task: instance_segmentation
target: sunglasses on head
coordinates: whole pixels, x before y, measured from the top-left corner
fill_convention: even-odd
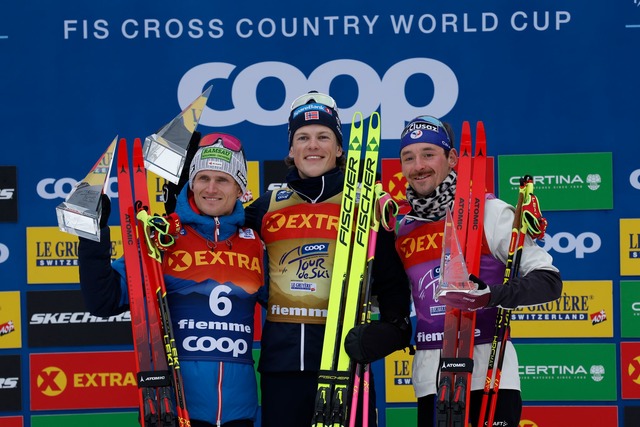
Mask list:
[[[198,146],[203,147],[210,146],[219,143],[221,143],[223,147],[227,149],[235,152],[239,152],[243,151],[241,143],[239,139],[234,136],[228,134],[220,133],[213,133],[204,136],[201,139]]]
[[[434,117],[426,115],[422,116],[420,116],[413,120],[418,120],[433,124],[434,125],[444,128],[444,124],[438,119]]]
[[[324,94],[316,92],[311,92],[300,96],[294,100],[291,106],[291,111],[301,106],[311,103],[315,103],[324,105],[333,109],[337,111],[337,105],[335,100],[331,96]]]

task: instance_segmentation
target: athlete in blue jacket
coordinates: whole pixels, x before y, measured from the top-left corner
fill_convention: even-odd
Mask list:
[[[263,244],[253,230],[241,227],[245,221],[243,205],[240,200],[246,192],[247,168],[240,141],[231,135],[217,133],[204,136],[190,165],[188,182],[176,198],[175,211],[182,224],[181,230],[162,258],[167,295],[185,389],[185,399],[192,426],[252,427],[258,410],[257,387],[252,355],[254,312],[258,291],[264,283],[263,258]],[[80,281],[87,308],[95,315],[106,317],[128,310],[128,292],[125,280],[125,264],[122,258],[110,264],[110,231],[106,225],[108,211],[103,216],[100,243],[80,238],[79,253]]]

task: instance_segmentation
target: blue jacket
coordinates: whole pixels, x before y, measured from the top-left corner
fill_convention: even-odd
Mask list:
[[[205,319],[210,323],[239,324],[241,318],[244,323],[252,321],[257,292],[244,290],[230,281],[221,282],[212,277],[202,280],[195,280],[191,277],[184,278],[168,271],[165,263],[165,281],[171,314],[185,390],[185,400],[191,419],[201,420],[213,424],[245,419],[255,420],[258,410],[257,387],[251,349],[253,338],[253,323],[243,336],[236,334],[234,340],[242,339],[243,344],[236,353],[242,352],[241,358],[235,361],[228,350],[226,355],[219,351],[210,351],[211,344],[222,339],[232,342],[228,336],[220,337],[221,331],[187,329],[187,316],[194,321]],[[124,258],[120,258],[111,264],[107,262],[110,242],[109,230],[107,226],[101,230],[101,243],[81,239],[79,249],[80,282],[87,307],[93,314],[104,317],[127,310],[129,304]],[[192,233],[191,240],[205,245],[215,241],[215,218],[199,214],[193,210],[188,199],[189,189],[185,186],[177,199],[176,214],[180,217],[183,227],[182,234]],[[218,218],[218,242],[226,248],[230,241],[242,235],[240,227],[244,221],[244,210],[239,200],[232,214]],[[220,318],[215,316],[209,306],[210,293],[218,286],[223,286],[233,308],[228,317]],[[207,351],[187,352],[184,344],[189,338],[193,344],[204,336]],[[209,276],[217,274],[218,269],[213,266],[208,268]],[[262,261],[260,257],[260,273],[262,276]],[[181,235],[177,239],[189,240]],[[178,324],[183,319],[182,330]],[[195,344],[186,348],[195,349]],[[227,350],[228,346],[218,346]]]

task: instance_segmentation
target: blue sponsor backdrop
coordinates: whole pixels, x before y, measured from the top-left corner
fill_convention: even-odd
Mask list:
[[[381,111],[383,124],[382,157],[397,156],[397,138],[405,120],[424,113],[444,117],[459,132],[462,120],[485,121],[490,155],[540,153],[613,152],[614,210],[546,213],[552,235],[563,231],[577,238],[561,241],[569,249],[550,250],[566,280],[613,280],[616,302],[619,278],[618,219],[640,217],[638,160],[640,87],[637,83],[640,4],[638,0],[576,2],[567,0],[405,2],[337,1],[310,2],[120,1],[97,3],[69,0],[5,2],[0,6],[0,83],[2,146],[0,165],[17,166],[18,223],[0,223],[0,272],[3,290],[77,288],[77,284],[26,286],[25,227],[56,225],[55,208],[71,188],[70,181],[81,179],[116,135],[132,140],[150,134],[169,121],[211,84],[213,89],[199,128],[202,132],[221,130],[241,137],[251,161],[280,160],[286,155],[288,106],[294,97],[311,89],[329,92],[337,99],[346,131],[354,111]],[[578,238],[585,233],[595,234],[601,245],[596,252],[583,251],[594,240]],[[383,397],[382,371],[378,365],[378,396]],[[25,382],[29,348],[22,348]],[[619,341],[619,327],[616,323],[614,343]],[[618,405],[639,404],[618,399]],[[22,387],[26,403],[28,387]]]

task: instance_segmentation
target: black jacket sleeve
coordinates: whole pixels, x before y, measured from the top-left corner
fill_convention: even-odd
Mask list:
[[[382,320],[392,322],[398,319],[409,317],[410,311],[410,288],[409,281],[401,261],[395,249],[395,236],[393,232],[385,230],[381,227],[377,235],[375,256],[373,264],[373,271],[372,294],[377,296]]]
[[[122,291],[120,285],[121,277],[111,266],[110,248],[111,244],[109,227],[102,227],[100,242],[83,238],[79,238],[78,254],[79,272],[81,289],[86,307],[92,315],[103,317],[107,317],[127,311],[129,307],[120,305]]]
[[[252,229],[256,231],[260,236],[262,222],[263,218],[267,211],[269,207],[269,202],[271,198],[271,191],[268,191],[262,195],[245,208],[245,222],[244,226]]]
[[[529,273],[522,277],[510,279],[505,285],[501,285],[491,286],[491,299],[488,306],[500,306],[504,308],[515,308],[519,306],[525,306],[541,304],[558,299],[561,295],[563,284],[560,274],[556,271],[539,269],[530,271]]]
[[[399,257],[395,249],[395,234],[380,228],[376,242],[376,251],[373,266],[372,294],[376,296],[380,310],[380,320],[361,325],[357,325],[348,332],[344,344],[347,354],[355,361],[359,363],[370,363],[387,356],[395,351],[408,347],[411,339],[410,306],[410,287],[406,273]]]

